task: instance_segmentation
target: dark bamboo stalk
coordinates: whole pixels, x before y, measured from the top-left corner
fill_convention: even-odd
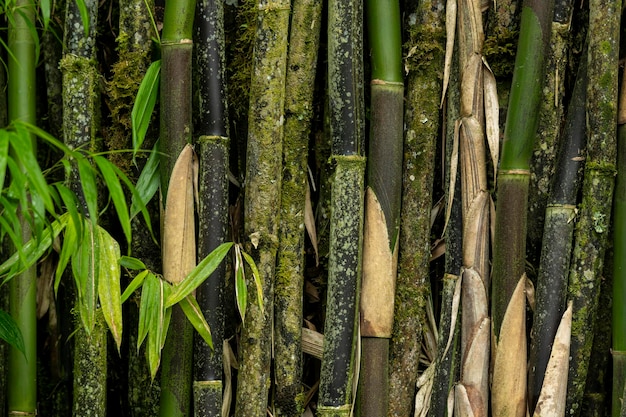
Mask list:
[[[307,163],[311,121],[313,114],[313,99],[321,24],[322,3],[314,0],[294,0],[291,22],[285,93],[285,126],[283,148],[283,174],[281,196],[281,218],[277,269],[274,299],[275,306],[274,321],[275,331],[274,364],[276,390],[274,402],[275,415],[298,416],[302,415],[305,396],[302,389],[302,346],[303,300],[302,296],[305,268],[304,253],[305,200],[308,188],[307,173]]]
[[[529,356],[529,406],[532,413],[542,388],[545,372],[551,353],[554,338],[566,305],[567,282],[572,247],[576,213],[576,204],[581,182],[586,138],[586,116],[585,105],[586,101],[587,63],[582,61],[568,110],[566,124],[560,140],[561,144],[552,180],[551,191],[546,206],[542,251],[535,295],[536,301]]]
[[[268,401],[271,359],[271,343],[275,271],[278,244],[281,196],[282,164],[283,116],[285,93],[285,79],[290,8],[290,0],[271,1],[259,0],[257,27],[253,60],[253,73],[250,89],[250,104],[248,122],[248,137],[246,161],[246,190],[244,206],[244,234],[248,240],[246,247],[257,265],[262,283],[263,308],[256,303],[249,303],[241,336],[241,356],[237,390],[236,417],[252,417],[265,415]],[[256,293],[256,288],[250,279],[249,294]]]
[[[616,164],[616,144],[619,36],[620,18],[620,2],[595,0],[589,3],[587,113],[588,139],[581,201],[579,208],[579,221],[576,227],[574,247],[569,277],[568,296],[573,302],[572,337],[566,411],[568,416],[579,416],[588,371],[589,359],[592,345],[595,319],[610,222]]]
[[[223,2],[202,0],[197,4],[196,43],[197,47],[196,56],[195,82],[199,91],[199,106],[195,132],[199,136],[197,140],[199,157],[199,193],[202,197],[198,205],[198,262],[227,240],[228,234],[228,195],[229,143],[226,92],[224,20]],[[223,371],[224,309],[224,288],[226,281],[226,264],[222,263],[198,289],[197,299],[210,327],[213,340],[213,350],[201,337],[194,337],[194,416],[220,416],[222,412]]]
[[[363,226],[364,176],[365,160],[362,154],[364,134],[363,130],[362,73],[362,2],[358,0],[346,2],[331,0],[328,6],[328,78],[330,131],[332,143],[332,158],[336,165],[331,195],[330,238],[330,249],[326,320],[324,328],[325,339],[321,373],[318,410],[320,417],[348,416],[351,411],[356,318],[361,271],[361,250]]]

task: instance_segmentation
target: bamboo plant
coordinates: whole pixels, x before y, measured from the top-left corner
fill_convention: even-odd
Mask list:
[[[626,221],[624,217],[626,213],[626,174],[624,170],[618,169],[616,180],[613,213],[614,213],[613,228],[613,294],[612,315],[612,330],[613,342],[611,351],[613,359],[612,416],[619,417],[622,408],[626,377],[626,333],[623,321],[626,316],[625,306],[622,301],[626,295],[626,260],[624,255],[626,250],[624,239],[626,232],[624,228]],[[626,72],[624,72],[621,83],[622,87],[619,101],[617,151],[617,167],[626,166],[626,89]]]
[[[526,412],[526,352],[525,307],[523,291],[525,284],[525,265],[526,215],[530,174],[530,159],[537,127],[545,58],[550,39],[553,5],[551,1],[542,2],[526,1],[523,7],[520,28],[520,36],[505,128],[502,156],[498,172],[497,205],[494,245],[492,295],[492,308],[496,347],[492,401],[494,416],[523,416]]]
[[[616,148],[619,32],[620,22],[618,3],[607,1],[592,1],[589,5],[587,102],[586,103],[588,136],[582,192],[582,201],[579,206],[579,220],[575,230],[574,245],[569,275],[568,296],[573,302],[572,335],[566,409],[568,416],[579,415],[587,376],[601,279],[610,223],[616,164]]]
[[[290,32],[285,93],[285,120],[283,150],[283,174],[281,194],[281,220],[274,300],[275,305],[274,320],[275,331],[274,360],[275,381],[276,389],[274,403],[275,415],[298,416],[302,414],[305,396],[302,387],[302,339],[303,305],[302,289],[304,284],[304,231],[301,225],[307,225],[307,217],[313,213],[307,211],[307,198],[309,198],[307,175],[307,163],[310,128],[313,111],[313,100],[321,24],[322,2],[307,0],[294,0]],[[315,246],[315,234],[309,234]]]
[[[195,265],[195,229],[193,221],[193,196],[189,202],[188,189],[181,189],[184,178],[175,178],[176,187],[172,191],[181,191],[183,196],[169,199],[170,183],[175,164],[187,144],[191,142],[192,118],[191,104],[192,78],[193,20],[196,2],[192,0],[167,0],[165,7],[163,29],[161,36],[161,98],[160,143],[162,155],[160,163],[161,175],[161,187],[165,212],[164,227],[162,239],[163,257],[163,276],[169,283],[178,283]],[[193,329],[180,307],[176,306],[172,310],[169,328],[162,357],[160,416],[188,416],[191,399],[191,394]]]
[[[393,336],[390,344],[389,411],[391,415],[410,415],[415,391],[411,387],[415,387],[417,380],[420,348],[422,337],[420,329],[425,321],[425,308],[427,297],[428,279],[427,274],[430,255],[430,216],[424,214],[431,212],[436,140],[440,126],[439,119],[441,96],[441,83],[440,72],[444,56],[444,2],[412,2],[408,9],[415,13],[417,20],[406,19],[410,29],[405,67],[408,71],[407,77],[405,118],[408,128],[404,136],[404,156],[402,180],[402,200],[400,218],[398,271],[396,287]],[[430,53],[434,53],[431,61],[422,58]]]
[[[332,142],[331,157],[335,165],[334,179],[331,192],[330,237],[326,318],[324,333],[325,337],[319,391],[318,414],[325,417],[350,415],[352,407],[354,364],[359,288],[361,273],[361,251],[363,227],[364,178],[365,160],[362,155],[364,135],[363,129],[362,76],[362,4],[360,0],[345,2],[331,0],[328,5],[328,82],[330,133]]]
[[[528,371],[529,408],[531,412],[539,397],[557,329],[566,305],[567,284],[576,214],[576,204],[582,178],[583,156],[586,139],[585,112],[587,75],[586,70],[587,63],[584,59],[580,65],[576,82],[570,102],[565,126],[562,135],[560,148],[555,166],[556,174],[553,179],[545,213],[543,244],[535,295],[536,301],[534,319],[531,335]]]
[[[240,345],[241,353],[236,403],[236,416],[259,416],[265,414],[268,402],[271,355],[271,342],[275,270],[278,245],[280,212],[282,168],[283,118],[290,4],[289,0],[274,1],[258,0],[258,15],[253,60],[253,74],[250,87],[250,102],[248,122],[248,136],[246,162],[246,188],[244,208],[244,233],[248,250],[259,269],[262,291],[263,306],[251,302],[244,319]]]
[[[24,354],[14,347],[8,349],[7,404],[8,415],[22,415],[33,416],[37,414],[37,382],[36,287],[36,269],[33,266],[11,281],[9,291],[9,303],[11,315],[17,324],[24,340]],[[35,21],[35,3],[30,0],[21,0],[13,3],[12,7],[7,10],[9,26],[8,35],[8,49],[10,53],[8,63],[8,123],[18,120],[32,124],[36,124],[35,68],[36,60],[35,49],[36,35],[31,30]],[[24,242],[30,240],[32,233],[31,227],[22,212],[19,220],[22,230],[21,237]],[[24,146],[35,148],[34,138],[28,138]],[[23,165],[20,170],[26,170]]]
[[[400,7],[397,1],[372,0],[367,3],[367,19],[372,58],[371,103],[371,118],[369,142],[368,165],[363,245],[363,271],[360,308],[362,354],[361,371],[361,393],[360,410],[365,415],[386,415],[388,410],[389,371],[388,367],[389,343],[393,329],[395,287],[399,239],[399,225],[402,181],[404,84],[401,62],[402,49],[400,27]]]
[[[196,143],[199,154],[198,193],[203,196],[198,205],[198,260],[204,258],[227,239],[228,225],[228,194],[229,144],[225,73],[224,17],[223,2],[201,1],[197,3],[196,22],[196,65],[194,82],[199,88],[198,107],[195,127]],[[197,295],[199,305],[210,327],[214,343],[212,349],[201,337],[194,337],[194,371],[193,400],[195,416],[222,416],[223,367],[224,313],[224,287],[226,280],[226,266],[223,262],[198,290]]]

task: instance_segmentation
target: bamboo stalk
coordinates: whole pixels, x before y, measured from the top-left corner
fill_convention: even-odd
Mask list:
[[[226,92],[224,23],[223,2],[199,1],[197,6],[196,43],[197,47],[196,58],[195,81],[199,91],[199,106],[195,133],[200,135],[197,140],[199,155],[199,194],[203,196],[198,203],[198,261],[202,259],[226,240],[228,236],[228,195],[229,143]],[[198,289],[197,296],[198,302],[210,327],[214,349],[210,348],[202,338],[194,337],[194,416],[220,416],[222,411],[222,395],[223,387],[222,376],[223,368],[224,312],[224,288],[226,281],[226,264],[222,263]]]
[[[191,73],[192,61],[192,27],[196,1],[192,0],[168,0],[166,4],[161,41],[162,62],[161,67],[161,118],[160,122],[161,170],[161,188],[165,210],[168,211],[167,195],[170,178],[175,162],[185,146],[191,142],[192,114],[191,109],[192,77]],[[160,416],[186,416],[190,414],[191,394],[193,329],[179,306],[173,306],[166,342],[162,352]],[[168,276],[171,266],[163,259],[164,279],[173,279]],[[163,248],[169,245],[168,238],[163,236]],[[184,276],[188,270],[170,272]],[[186,257],[188,263],[191,258],[195,262],[195,255]],[[182,267],[186,269],[192,266],[187,264]],[[184,233],[181,229],[176,233]],[[191,235],[195,232],[186,231]],[[164,250],[164,257],[168,255]]]
[[[390,347],[389,399],[389,415],[400,416],[410,415],[414,400],[422,335],[422,327],[425,322],[425,308],[429,284],[428,274],[430,251],[430,211],[432,204],[432,188],[434,173],[436,139],[439,133],[439,104],[441,100],[441,85],[440,72],[443,61],[444,23],[444,3],[440,1],[414,2],[409,8],[417,18],[415,22],[409,22],[410,43],[408,47],[409,53],[405,118],[408,129],[404,137],[404,159],[402,175],[402,206],[400,216],[399,254],[395,301],[393,334]],[[422,57],[434,53],[433,59],[427,60]]]
[[[290,4],[289,0],[274,1],[258,0],[258,17],[253,62],[253,75],[250,88],[250,99],[246,169],[246,187],[244,221],[244,235],[251,241],[246,244],[261,274],[264,308],[254,303],[249,303],[241,338],[241,358],[237,391],[236,416],[243,417],[265,415],[268,399],[271,353],[271,342],[276,255],[277,257],[281,198],[283,118]],[[256,290],[253,283],[249,284],[250,293]]]
[[[274,367],[276,389],[274,403],[276,415],[300,416],[303,411],[305,396],[302,389],[302,322],[303,307],[302,290],[304,283],[304,244],[305,202],[308,188],[307,173],[307,162],[311,120],[313,115],[313,99],[321,24],[322,2],[307,0],[294,0],[291,22],[285,93],[285,126],[283,148],[283,174],[281,194],[281,218],[275,292],[274,296],[275,310],[274,316],[275,322]]]
[[[567,118],[556,163],[550,194],[545,211],[545,220],[541,260],[535,293],[536,304],[530,345],[528,391],[530,396],[529,403],[531,414],[541,391],[545,372],[551,353],[553,342],[566,305],[567,284],[576,214],[576,203],[582,177],[583,155],[586,140],[585,111],[587,73],[585,60],[580,66],[568,110]]]
[[[362,346],[361,400],[360,405],[363,415],[386,415],[388,411],[389,372],[388,368],[389,344],[393,328],[394,303],[397,268],[402,177],[403,99],[404,88],[401,65],[400,7],[398,2],[393,0],[371,0],[367,4],[368,29],[372,55],[371,106],[371,116],[364,231],[363,264],[363,277],[360,303]]]
[[[36,267],[33,267],[12,279],[9,285],[9,298],[10,314],[17,324],[24,338],[25,355],[13,347],[8,348],[7,403],[8,415],[36,415],[37,411],[36,332]],[[7,12],[11,14],[8,31],[8,48],[10,52],[8,62],[8,121],[20,120],[32,124],[36,123],[35,94],[35,42],[29,29],[35,23],[35,2],[28,0],[17,0]],[[18,214],[22,227],[22,240],[25,242],[31,239],[31,229],[22,214]],[[32,138],[30,146],[36,146]]]
[[[619,417],[625,397],[623,395],[626,385],[626,326],[624,322],[626,315],[626,304],[622,301],[626,299],[626,243],[625,239],[626,235],[626,171],[618,168],[616,180],[613,211],[614,215],[613,226],[613,292],[612,315],[612,340],[613,372],[612,397],[612,417]],[[626,167],[626,88],[626,72],[624,72],[621,82],[622,88],[620,94],[618,121],[617,156],[617,167]]]
[[[350,415],[352,406],[352,383],[359,289],[361,272],[361,249],[363,228],[364,178],[365,160],[362,154],[364,134],[363,130],[362,73],[362,2],[358,0],[346,2],[331,0],[328,5],[328,81],[330,132],[332,144],[332,159],[336,165],[331,195],[330,238],[326,319],[324,330],[325,341],[322,362],[318,408],[319,415],[325,417]]]
[[[559,135],[564,115],[564,108],[563,99],[565,95],[565,84],[570,46],[570,24],[572,16],[573,8],[570,0],[556,0],[555,4],[554,15],[551,26],[551,42],[547,52],[543,96],[540,106],[539,126],[532,154],[530,183],[529,185],[527,238],[527,256],[532,265],[536,267],[540,264],[545,207],[548,203],[551,180],[554,176],[558,157],[559,143],[561,139]]]
[[[573,302],[573,324],[566,411],[568,416],[579,415],[585,386],[593,337],[593,332],[610,221],[616,163],[616,134],[618,74],[617,70],[619,29],[620,22],[619,15],[620,3],[594,0],[590,4],[588,45],[587,125],[588,129],[587,152],[582,189],[583,198],[579,208],[579,221],[576,227],[574,248],[569,277],[568,295]]]

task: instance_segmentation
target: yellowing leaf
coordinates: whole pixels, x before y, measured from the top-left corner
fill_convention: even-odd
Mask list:
[[[98,294],[103,315],[115,342],[119,353],[122,339],[122,317],[120,280],[121,276],[121,270],[119,262],[120,256],[120,250],[119,245],[116,240],[112,238],[108,232],[99,226],[97,226],[98,240],[97,250],[99,251],[98,278]]]
[[[182,150],[173,168],[169,183],[164,216],[163,237],[163,276],[169,283],[180,283],[187,274],[193,269],[196,264],[195,226],[194,213],[193,167],[195,156],[192,146],[188,144]]]

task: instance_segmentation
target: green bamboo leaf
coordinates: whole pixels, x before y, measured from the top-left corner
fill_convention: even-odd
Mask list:
[[[20,126],[27,130],[32,134],[35,135],[46,142],[53,147],[57,149],[64,154],[66,158],[73,158],[75,159],[84,158],[81,153],[74,150],[70,148],[64,143],[53,136],[49,133],[35,125],[29,123],[21,120],[17,120],[12,123],[16,126]]]
[[[154,300],[158,300],[159,284],[159,280],[155,275],[150,272],[149,271],[144,280],[144,284],[142,290],[139,314],[138,336],[137,347],[138,352],[148,333],[149,327],[149,323],[153,322],[158,315],[154,313],[157,311],[157,304]]]
[[[63,202],[64,208],[73,223],[74,226],[78,232],[77,235],[82,237],[82,229],[83,219],[81,214],[78,208],[79,206],[75,194],[66,186],[63,183],[59,182],[54,185],[61,198]]]
[[[169,307],[179,302],[190,294],[203,282],[208,278],[213,271],[217,268],[233,245],[233,242],[227,242],[220,245],[205,257],[180,283],[174,287],[171,294],[167,299],[166,307]]]
[[[140,260],[136,258],[128,256],[122,256],[119,261],[120,265],[128,269],[133,270],[146,270],[147,268],[144,263]]]
[[[245,279],[245,272],[241,255],[241,251],[239,247],[240,246],[236,246],[235,255],[235,293],[236,303],[242,319],[242,322],[245,322],[245,317],[247,306],[247,285]]]
[[[42,15],[44,25],[44,29],[48,29],[51,13],[51,5],[50,0],[40,0],[41,13]]]
[[[54,291],[57,295],[62,275],[66,268],[72,255],[78,250],[79,240],[78,236],[82,235],[82,220],[76,220],[74,217],[70,216],[65,229],[57,266],[55,273]]]
[[[121,302],[124,303],[136,289],[143,285],[145,279],[148,275],[151,272],[147,270],[143,270],[135,277],[127,287],[121,297]]]
[[[9,142],[17,158],[20,162],[22,167],[28,174],[28,182],[32,187],[32,192],[37,193],[44,202],[46,208],[50,213],[54,213],[54,208],[52,200],[49,193],[48,185],[44,177],[36,158],[32,144],[32,140],[28,131],[19,125],[16,125],[16,129],[17,137],[15,137]]]
[[[131,114],[133,142],[133,157],[141,147],[143,143],[145,136],[153,111],[159,91],[161,61],[157,60],[150,65],[140,85],[134,105]]]
[[[0,228],[4,234],[8,235],[9,238],[16,250],[16,253],[20,262],[25,263],[28,261],[24,253],[23,248],[23,244],[21,235],[18,230],[14,229],[17,225],[19,230],[20,228],[19,218],[16,216],[17,211],[10,211],[5,209],[5,210],[0,217]],[[7,217],[5,220],[5,216]]]
[[[0,132],[0,187],[4,189],[4,182],[6,170],[7,162],[9,155],[8,153],[9,139],[11,135],[7,130],[1,129]]]
[[[67,223],[67,214],[63,214],[46,228],[42,234],[39,240],[32,239],[22,246],[25,262],[18,263],[20,260],[19,254],[15,253],[0,265],[0,276],[4,275],[11,270],[11,274],[3,280],[6,282],[16,275],[22,272],[30,267],[42,257],[45,252],[49,249],[53,241],[65,227]]]
[[[251,269],[253,274],[254,281],[256,286],[257,297],[257,301],[262,312],[264,312],[262,283],[258,269],[254,261],[251,256],[242,250],[242,254],[246,262]]]
[[[159,278],[156,299],[156,305],[155,318],[149,325],[148,348],[149,365],[152,378],[155,376],[160,363],[161,351],[165,342],[171,314],[171,309],[165,307],[165,300],[169,294],[170,284]]]
[[[120,256],[120,248],[118,243],[106,230],[99,226],[96,227],[97,237],[97,244],[96,249],[98,253],[97,257],[99,261],[97,266],[98,270],[98,295],[103,315],[116,344],[119,355],[120,351],[123,331],[120,282],[121,270],[119,263]]]
[[[94,155],[93,159],[96,163],[103,177],[110,196],[113,201],[119,221],[127,241],[130,245],[131,235],[131,227],[130,220],[126,198],[119,179],[111,162],[102,156]]]
[[[85,222],[83,229],[83,235],[77,250],[72,256],[72,269],[77,288],[78,298],[77,302],[80,318],[87,333],[90,334],[95,325],[97,302],[98,276],[98,266],[100,262],[99,253],[96,242],[97,234],[94,230],[94,226],[92,222]]]
[[[97,205],[98,193],[96,180],[93,169],[89,162],[83,159],[77,159],[77,163],[83,194],[88,211],[88,216],[94,225],[98,216]]]
[[[153,238],[156,241],[154,237],[151,223],[150,218],[146,205],[147,202],[144,202],[144,200],[139,200],[136,204],[135,200],[139,199],[139,192],[137,189],[124,173],[116,166],[112,165],[113,170],[114,170],[118,177],[126,186],[131,193],[133,200],[133,204],[137,205],[137,210],[140,211]],[[134,216],[130,215],[131,220]]]
[[[152,198],[154,196],[160,185],[160,179],[159,164],[160,158],[158,152],[158,140],[154,147],[137,181],[136,188],[137,193],[133,193],[131,205],[131,219],[135,217],[142,209],[145,210],[145,206]]]
[[[89,12],[86,5],[84,0],[76,0],[76,2],[82,21],[84,27],[84,31],[85,37],[89,37],[89,24],[90,26]]]
[[[213,348],[213,343],[210,328],[194,296],[190,294],[182,300],[181,300],[179,304],[189,321],[212,350]]]
[[[25,355],[25,351],[24,342],[22,335],[18,326],[11,316],[6,312],[0,309],[0,339],[4,340],[12,346],[17,349]]]

